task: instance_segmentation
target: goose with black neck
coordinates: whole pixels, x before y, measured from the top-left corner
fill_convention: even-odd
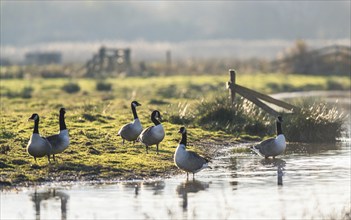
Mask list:
[[[55,159],[55,154],[57,154],[61,153],[66,149],[68,148],[69,144],[69,135],[68,130],[65,123],[65,115],[66,111],[65,108],[60,108],[59,113],[59,128],[60,130],[58,134],[47,137],[47,139],[50,143],[52,147],[52,151],[51,153],[53,156],[54,161]]]
[[[266,158],[270,157],[272,155],[273,159],[284,152],[286,147],[286,142],[285,137],[282,131],[282,123],[283,121],[282,116],[278,116],[276,122],[277,136],[274,138],[270,138],[268,139],[263,141],[257,145],[250,148],[258,154]]]
[[[49,142],[46,138],[40,136],[39,131],[39,115],[35,113],[27,120],[34,120],[34,129],[27,146],[27,152],[32,156],[33,156],[35,161],[37,162],[36,158],[46,156],[48,157],[48,161],[50,164],[50,155],[52,148],[51,144]]]
[[[203,157],[192,151],[190,151],[186,150],[187,142],[187,131],[185,127],[181,127],[178,133],[182,133],[182,138],[179,143],[176,149],[174,156],[174,162],[177,167],[187,173],[187,179],[190,172],[191,173],[193,174],[193,180],[194,178],[195,173],[196,173],[206,168],[208,168],[213,169],[208,165],[209,161],[209,160]]]
[[[135,142],[142,131],[142,126],[137,114],[136,108],[137,106],[141,106],[141,104],[136,101],[132,101],[131,104],[131,108],[133,115],[134,120],[130,123],[126,124],[120,128],[120,129],[118,132],[118,136],[121,136],[123,141],[122,142],[123,146],[125,142],[125,140],[129,141]]]
[[[154,124],[154,126],[151,126],[143,130],[139,137],[140,142],[144,144],[146,147],[146,152],[148,153],[149,146],[154,145],[156,145],[156,149],[157,155],[159,152],[159,143],[164,139],[165,135],[164,129],[160,121],[162,118],[160,113],[158,110],[154,110],[151,115],[151,120]]]

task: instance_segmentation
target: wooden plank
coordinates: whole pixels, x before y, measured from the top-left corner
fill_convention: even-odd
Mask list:
[[[236,81],[236,75],[235,70],[231,69],[229,71],[230,76],[230,80],[231,81],[227,82],[227,87],[229,90],[229,94],[233,105],[235,102],[235,88],[234,88],[236,84],[235,85]]]
[[[248,93],[241,93],[242,91],[240,90],[236,92],[242,96],[255,104],[259,107],[261,108],[268,113],[276,117],[279,116],[280,113],[279,113],[275,110],[270,107],[258,99],[254,96]]]
[[[269,96],[255,91],[239,85],[237,83],[234,88],[236,92],[240,93],[243,97],[248,96],[256,97],[265,101],[276,105],[285,109],[295,111],[299,109],[298,107],[292,105],[287,103],[273,98]]]

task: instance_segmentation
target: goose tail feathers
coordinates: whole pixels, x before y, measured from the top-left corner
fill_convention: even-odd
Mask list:
[[[207,164],[209,163],[207,163],[203,165],[202,169],[209,168],[210,169],[214,169],[212,167]]]
[[[258,147],[256,144],[255,146],[251,146],[250,149],[254,152],[261,156],[263,156],[260,152]]]

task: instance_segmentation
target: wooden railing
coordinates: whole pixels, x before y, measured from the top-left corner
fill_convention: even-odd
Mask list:
[[[287,110],[291,113],[292,113],[298,110],[299,108],[295,106],[285,102],[273,98],[269,96],[250,89],[240,85],[236,84],[236,74],[235,70],[231,69],[229,71],[230,76],[230,80],[231,81],[227,82],[227,87],[229,90],[230,97],[233,104],[235,103],[235,97],[237,92],[240,95],[258,106],[268,113],[274,116],[278,116],[280,113],[263,102],[264,101],[280,107]]]

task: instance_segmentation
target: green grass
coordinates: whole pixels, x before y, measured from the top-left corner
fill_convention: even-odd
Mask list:
[[[212,76],[183,76],[141,78],[139,77],[108,79],[104,82],[111,85],[111,90],[105,91],[97,91],[96,86],[98,81],[93,79],[44,79],[40,78],[22,79],[2,79],[0,83],[1,106],[0,147],[0,182],[5,183],[17,184],[27,182],[58,181],[67,180],[120,179],[145,178],[156,176],[169,175],[177,170],[173,163],[173,155],[180,137],[177,131],[181,125],[187,125],[189,133],[189,149],[204,153],[201,142],[212,142],[220,140],[244,140],[257,139],[257,135],[253,129],[251,133],[233,130],[233,134],[210,128],[200,125],[201,120],[211,120],[203,115],[198,116],[199,109],[207,107],[200,104],[220,94],[227,94],[225,83],[228,79],[228,75]],[[63,153],[58,156],[58,160],[49,165],[46,158],[38,158],[38,165],[33,165],[35,160],[28,155],[25,148],[33,129],[33,123],[26,120],[34,113],[38,113],[40,117],[40,132],[44,137],[58,132],[58,112],[60,107],[66,107],[66,123],[70,133],[71,141],[69,148]],[[144,146],[127,144],[123,147],[117,132],[122,125],[132,120],[130,105],[131,100],[137,100],[143,105],[137,109],[139,116],[144,127],[151,126],[150,115],[152,110],[159,109],[164,118],[163,124],[166,131],[166,136],[160,147],[160,154],[156,155],[154,146],[146,155]],[[237,82],[247,87],[268,93],[275,92],[267,84],[272,83],[278,83],[282,80],[286,83],[291,83],[291,87],[307,88],[307,85],[316,84],[322,88],[326,88],[331,79],[342,84],[343,88],[350,88],[350,80],[346,77],[320,77],[290,76],[279,74],[243,74],[238,76]],[[62,91],[61,88],[68,83],[75,83],[81,88],[77,93],[71,94]],[[26,88],[31,88],[31,97],[9,96],[8,94],[21,94]]]

